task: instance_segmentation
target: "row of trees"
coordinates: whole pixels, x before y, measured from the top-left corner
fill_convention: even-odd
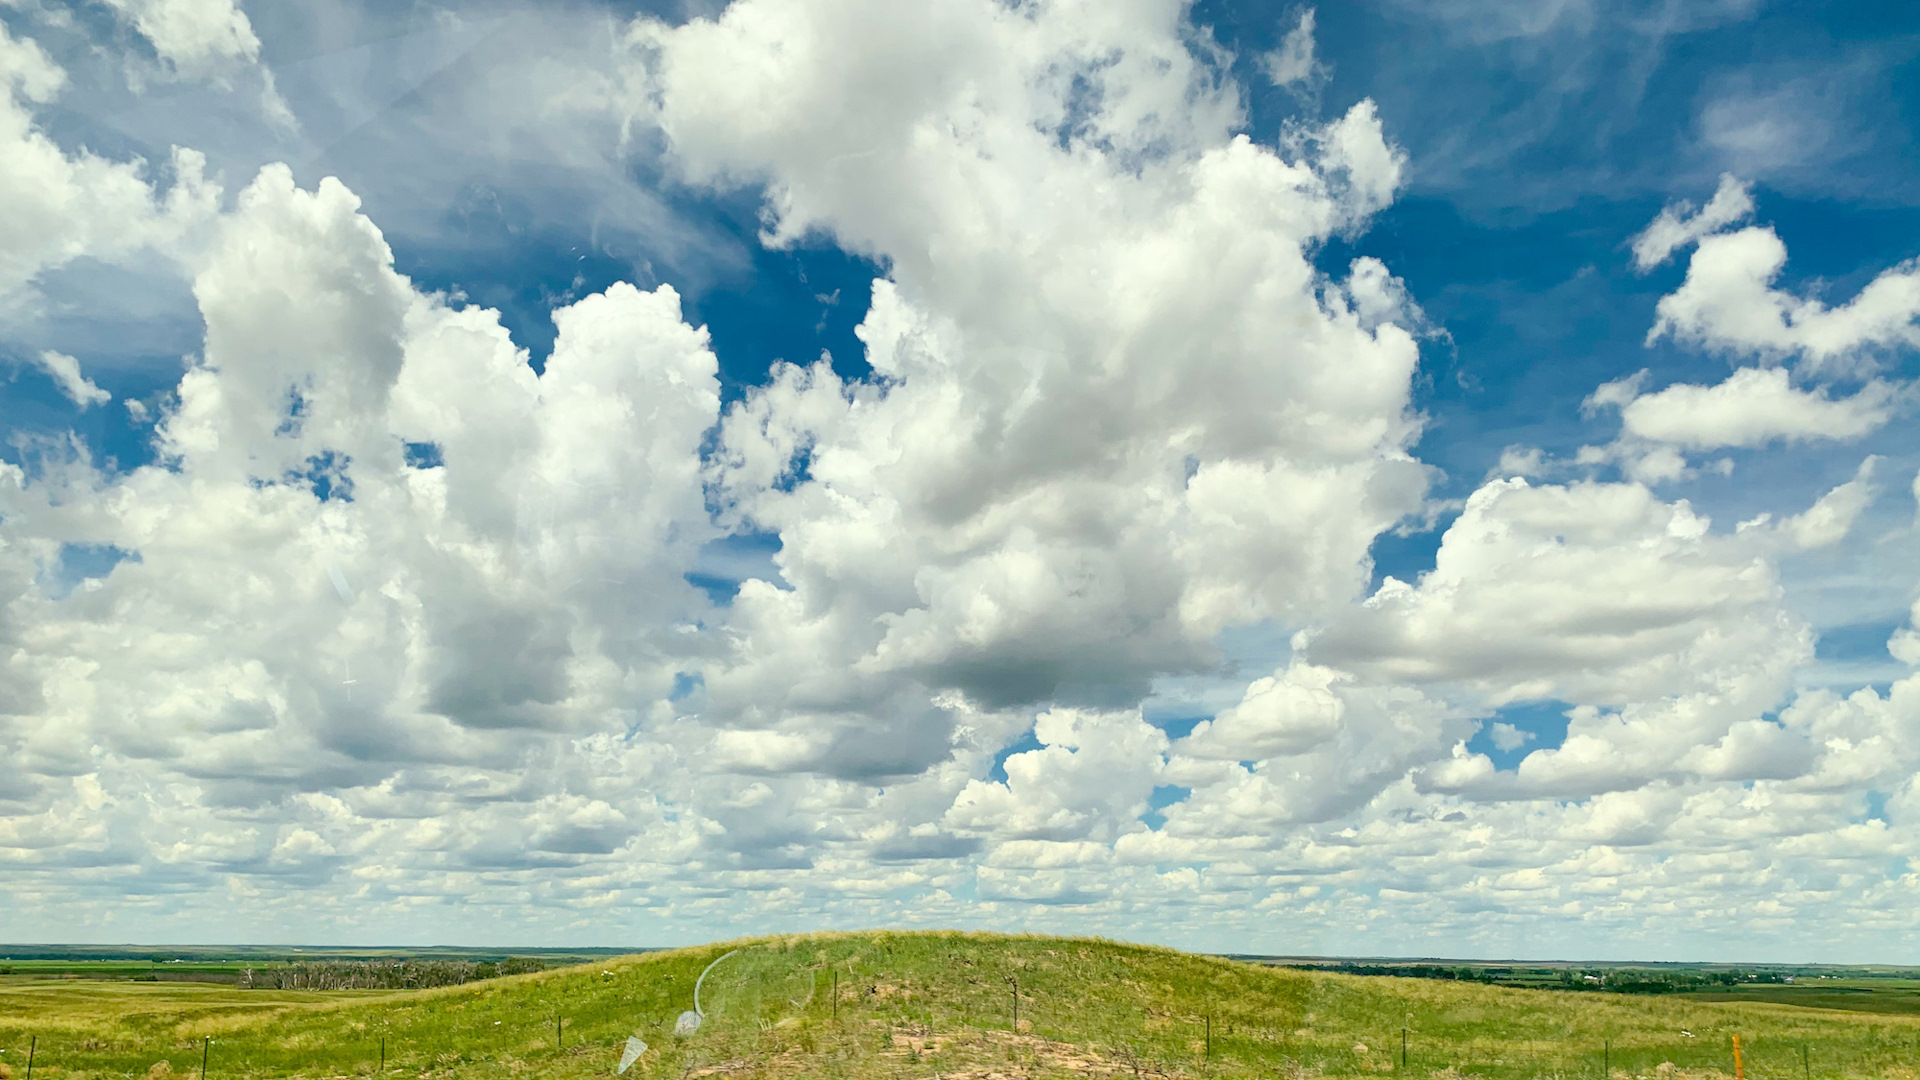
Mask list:
[[[415,989],[453,985],[502,976],[545,970],[547,965],[539,959],[511,958],[498,962],[477,962],[446,960],[410,960],[347,962],[300,962],[282,966],[243,969],[238,983],[242,988],[335,990],[352,989]]]
[[[1456,980],[1525,987],[1607,991],[1620,993],[1651,994],[1711,990],[1728,986],[1795,981],[1791,973],[1762,969],[1646,969],[1640,968],[1534,969],[1499,966],[1463,966],[1428,964],[1370,964],[1347,962],[1321,968],[1351,974]]]
[[[1309,970],[1332,970],[1347,974],[1439,979],[1495,983],[1504,981],[1502,976],[1509,973],[1505,969],[1419,964],[1397,964],[1387,965],[1346,962],[1324,967],[1313,965],[1294,965]]]
[[[1563,986],[1572,989],[1601,989],[1624,993],[1649,994],[1709,990],[1739,985],[1792,983],[1795,977],[1788,973],[1761,969],[1749,970],[1723,969],[1694,970],[1613,969],[1595,969],[1584,971],[1564,971],[1561,976]]]

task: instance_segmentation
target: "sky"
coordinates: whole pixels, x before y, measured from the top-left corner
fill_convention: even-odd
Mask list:
[[[955,927],[1083,934],[1239,953],[1920,963],[1920,436],[1920,10],[1906,4],[1745,0],[1355,0],[1311,6],[1217,0],[663,0],[659,3],[0,0],[0,941],[653,946],[834,927]]]

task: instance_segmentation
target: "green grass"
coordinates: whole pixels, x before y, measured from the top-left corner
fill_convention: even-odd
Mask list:
[[[175,1074],[198,1070],[204,1037],[210,1037],[209,1078],[355,1076],[373,1072],[385,1039],[387,1071],[405,1078],[610,1076],[626,1037],[636,1033],[653,1047],[631,1076],[685,1080],[708,1077],[942,1078],[946,1080],[1062,1076],[1239,1078],[1396,1076],[1598,1078],[1609,1041],[1614,1075],[1681,1078],[1732,1075],[1731,1035],[1743,1038],[1748,1078],[1920,1077],[1920,1020],[1758,1003],[1522,990],[1435,980],[1367,977],[1275,968],[1096,940],[930,933],[872,933],[773,938],[662,952],[436,990],[344,993],[245,991],[188,984],[0,981],[0,1056],[20,1079],[29,1037],[40,1038],[35,1078],[146,1076],[162,1062]],[[694,982],[708,963],[734,947],[742,951],[715,968],[702,993],[708,1020],[691,1039],[671,1035],[675,1016],[691,1006]],[[1020,1029],[1012,1030],[1012,979],[1019,983]],[[1399,1066],[1402,1028],[1408,1031],[1408,1065]]]
[[[249,967],[260,967],[264,965],[241,961],[203,961],[164,963],[140,960],[15,960],[0,962],[0,976],[11,975],[71,976],[105,978],[129,978],[153,974],[215,973],[237,974]]]
[[[1724,1002],[1768,1002],[1812,1008],[1878,1013],[1920,1015],[1920,981],[1904,979],[1823,979],[1805,983],[1744,986],[1720,990],[1691,992],[1683,995],[1694,1000]]]

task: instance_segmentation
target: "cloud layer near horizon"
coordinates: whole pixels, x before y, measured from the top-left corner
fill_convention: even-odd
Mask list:
[[[1413,394],[1431,324],[1389,265],[1365,256],[1327,270],[1319,256],[1391,205],[1409,165],[1371,100],[1262,144],[1247,136],[1241,90],[1175,1],[944,4],[935,18],[878,0],[738,0],[710,19],[630,22],[590,106],[686,191],[764,197],[763,245],[827,242],[882,266],[857,331],[870,375],[786,362],[730,400],[707,328],[689,323],[673,284],[620,284],[555,306],[555,346],[537,371],[493,310],[416,286],[354,191],[270,164],[228,192],[189,148],[164,170],[56,144],[35,124],[66,76],[37,43],[0,27],[0,189],[40,192],[40,203],[0,198],[0,305],[30,317],[44,276],[72,263],[158,260],[191,284],[205,343],[167,394],[113,403],[66,352],[34,357],[77,408],[126,408],[152,460],[121,469],[73,438],[34,442],[1,471],[0,866],[40,937],[163,932],[208,898],[246,909],[250,937],[517,936],[650,942],[770,925],[1009,923],[1298,951],[1446,937],[1468,953],[1566,932],[1607,951],[1727,932],[1792,946],[1811,920],[1857,947],[1913,928],[1920,678],[1842,692],[1802,685],[1816,637],[1782,586],[1782,562],[1844,543],[1884,482],[1872,460],[1819,500],[1718,523],[1672,490],[1726,448],[1858,440],[1887,424],[1910,393],[1889,358],[1913,344],[1920,293],[1902,264],[1836,305],[1777,287],[1787,248],[1732,179],[1703,211],[1671,206],[1632,245],[1643,269],[1688,250],[1686,281],[1660,301],[1648,333],[1733,359],[1724,382],[1649,390],[1632,374],[1594,389],[1589,411],[1619,418],[1617,438],[1564,461],[1521,448],[1457,508],[1428,573],[1373,583],[1376,539],[1436,513]],[[250,78],[260,42],[232,4],[117,4],[175,79]],[[1169,684],[1202,678],[1226,697],[1186,732],[1148,715]],[[770,561],[718,595],[694,586],[730,542],[774,547]],[[1501,763],[1475,737],[1517,706],[1561,717],[1564,739],[1494,733]],[[1236,671],[1227,644],[1253,633],[1292,643]],[[1911,628],[1892,640],[1899,664],[1920,663]]]

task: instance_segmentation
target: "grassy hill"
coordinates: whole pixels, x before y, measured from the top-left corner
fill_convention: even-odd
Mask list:
[[[1616,1076],[1681,1078],[1733,1075],[1731,1036],[1741,1035],[1747,1076],[1758,1078],[1920,1077],[1920,1019],[1785,1006],[1533,991],[1449,982],[1280,969],[1091,939],[887,932],[754,939],[594,962],[586,965],[429,991],[281,992],[175,984],[0,981],[0,1063],[22,1080],[30,1039],[37,1037],[35,1079],[198,1074],[204,1048],[210,1077],[343,1077],[384,1071],[403,1078],[611,1076],[627,1037],[635,1034],[651,1046],[628,1077],[692,1080],[711,1077],[938,1077],[948,1080],[1064,1076],[1145,1077],[1601,1077],[1604,1060]],[[728,952],[700,989],[706,1020],[691,1037],[672,1034],[703,970]]]

